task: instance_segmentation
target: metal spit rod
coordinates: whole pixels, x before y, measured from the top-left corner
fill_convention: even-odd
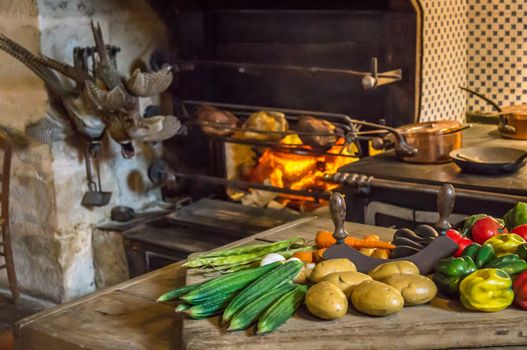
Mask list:
[[[314,198],[316,203],[320,199],[329,199],[330,195],[328,192],[318,191],[297,190],[293,190],[285,188],[281,188],[268,185],[261,184],[238,180],[230,180],[211,176],[180,173],[175,172],[171,173],[176,177],[183,178],[198,182],[204,182],[227,186],[231,186],[243,189],[255,189],[300,196]]]

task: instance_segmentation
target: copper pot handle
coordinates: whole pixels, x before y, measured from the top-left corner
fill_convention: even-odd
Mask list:
[[[504,134],[512,135],[516,133],[516,129],[512,126],[508,124],[508,119],[505,114],[500,114],[499,116],[498,131]]]

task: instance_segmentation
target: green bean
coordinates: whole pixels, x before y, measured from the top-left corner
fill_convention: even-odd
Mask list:
[[[294,237],[294,238],[272,243],[259,244],[255,245],[251,245],[235,248],[223,250],[214,251],[206,253],[197,256],[196,259],[205,258],[220,257],[224,257],[232,255],[239,255],[264,251],[271,253],[277,250],[281,250],[289,246],[298,242],[302,243],[306,240],[300,237]]]

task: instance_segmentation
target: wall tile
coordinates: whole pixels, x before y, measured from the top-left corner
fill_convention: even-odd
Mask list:
[[[467,77],[468,87],[484,94],[503,106],[527,103],[527,2],[523,0],[468,0],[468,18]],[[491,112],[493,108],[484,101],[468,93],[467,98],[467,110]]]

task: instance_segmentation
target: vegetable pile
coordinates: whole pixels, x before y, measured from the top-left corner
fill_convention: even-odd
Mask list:
[[[451,258],[444,259],[436,265],[433,279],[441,293],[448,297],[458,297],[465,308],[472,310],[488,312],[496,312],[509,307],[515,299],[518,306],[527,309],[527,242],[527,204],[521,202],[507,212],[503,219],[496,218],[483,214],[479,214],[468,217],[464,222],[462,228],[458,231],[451,229],[445,234],[457,243],[459,248]]]
[[[273,331],[290,318],[303,302],[307,290],[307,286],[292,283],[294,277],[298,275],[304,266],[302,262],[294,258],[289,261],[277,261],[258,267],[232,273],[200,283],[179,288],[161,295],[157,301],[162,302],[177,299],[181,302],[176,309],[177,312],[184,312],[190,317],[196,319],[202,319],[222,314],[222,324],[226,326],[228,331],[245,329],[257,322],[257,333],[265,333]]]
[[[183,266],[191,268],[199,268],[204,272],[215,272],[230,273],[258,266],[261,259],[268,254],[273,253],[279,254],[285,258],[289,258],[296,253],[307,252],[314,250],[313,247],[304,247],[305,240],[300,237],[293,237],[293,238],[273,243],[269,243],[253,245],[230,249],[214,251],[196,255],[189,259]]]

